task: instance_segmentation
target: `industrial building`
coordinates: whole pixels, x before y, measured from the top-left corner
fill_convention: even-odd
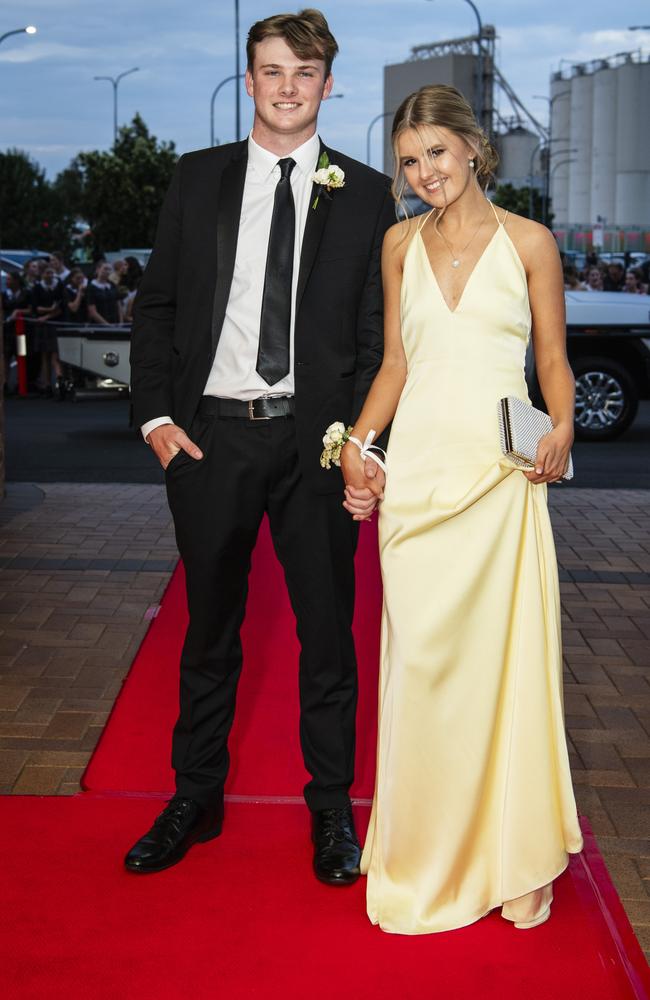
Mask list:
[[[452,85],[464,94],[474,109],[478,119],[496,144],[501,159],[498,175],[499,182],[510,182],[516,187],[528,186],[532,182],[541,189],[544,181],[540,152],[545,142],[547,130],[522,103],[495,63],[495,27],[482,24],[479,53],[477,35],[418,45],[412,48],[410,58],[398,64],[388,65],[384,68],[384,113],[377,118],[383,118],[383,170],[391,174],[393,161],[390,134],[394,112],[405,97],[425,84],[438,83]],[[504,98],[509,115],[503,115],[495,105],[495,92]]]
[[[551,147],[565,145],[570,152],[551,167],[550,187],[555,225],[591,227],[596,222],[606,226],[647,228],[650,224],[650,131],[648,127],[646,108],[650,92],[650,61],[639,52],[628,52],[571,67],[553,74],[551,81]]]
[[[467,97],[500,153],[497,182],[539,189],[546,201],[549,194],[554,230],[584,230],[584,241],[591,242],[592,227],[597,224],[606,232],[608,248],[637,248],[633,230],[638,230],[638,250],[648,243],[645,233],[650,227],[650,129],[647,125],[645,110],[650,94],[650,60],[640,52],[624,53],[560,70],[550,78],[550,126],[543,125],[520,100],[495,62],[495,27],[485,24],[478,35],[414,46],[408,60],[384,67],[384,111],[368,127],[368,158],[370,162],[370,128],[383,118],[383,170],[392,174],[391,124],[395,110],[406,96],[429,82],[452,84]]]

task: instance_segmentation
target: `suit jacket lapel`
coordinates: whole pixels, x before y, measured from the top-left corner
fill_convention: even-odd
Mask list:
[[[218,197],[217,224],[217,277],[213,304],[212,325],[212,358],[215,354],[224,319],[233,276],[247,163],[247,141],[244,140],[230,162],[223,170]]]
[[[299,274],[296,297],[296,313],[298,311],[303,293],[314,263],[329,213],[331,202],[329,195],[325,192],[321,192],[316,209],[311,208],[318,192],[318,185],[314,184],[312,190],[303,239],[301,253]],[[319,158],[327,150],[321,140]]]

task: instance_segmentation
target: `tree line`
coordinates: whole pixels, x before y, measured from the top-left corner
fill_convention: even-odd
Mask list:
[[[161,141],[151,134],[141,116],[136,114],[131,123],[122,127],[111,151],[81,151],[52,182],[47,179],[43,168],[25,152],[14,148],[0,154],[0,247],[10,248],[62,249],[68,253],[74,245],[75,226],[79,219],[89,226],[90,253],[96,254],[122,247],[150,247],[153,243],[158,214],[177,159],[174,143]]]
[[[92,151],[79,153],[65,169],[50,183],[43,170],[28,154],[14,148],[0,154],[0,247],[71,251],[74,245],[73,238],[77,221],[82,219],[90,228],[89,249],[92,256],[123,247],[152,247],[159,210],[177,159],[174,142],[160,142],[151,134],[140,115],[136,114],[131,123],[121,128],[113,148],[109,152]],[[494,195],[494,203],[524,216],[529,215],[529,188],[516,189],[507,184],[498,186]],[[534,217],[539,218],[541,209],[539,192],[534,190]]]

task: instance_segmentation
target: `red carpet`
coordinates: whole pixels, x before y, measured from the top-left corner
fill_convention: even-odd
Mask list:
[[[0,803],[0,850],[4,859],[0,938],[0,979],[5,1000],[238,1000],[242,998],[332,1000],[577,1000],[637,1000],[648,995],[643,984],[643,960],[588,834],[586,852],[557,883],[552,920],[531,932],[518,931],[494,913],[476,925],[450,933],[413,938],[387,935],[372,927],[365,916],[363,881],[350,889],[332,889],[316,883],[311,874],[306,812],[300,806],[230,804],[222,838],[194,848],[180,866],[153,877],[130,876],[121,869],[122,852],[147,826],[158,804],[149,799],[84,795],[71,799],[4,798]],[[359,825],[364,827],[368,810],[359,810]],[[627,947],[627,958],[621,958],[619,947]]]
[[[230,742],[232,762],[226,793],[247,796],[300,796],[308,776],[303,768],[299,746],[297,668],[299,648],[282,572],[274,554],[266,519],[253,558],[248,606],[243,632],[244,664],[238,695],[236,719]],[[98,747],[82,781],[84,789],[98,791],[165,792],[174,789],[170,761],[170,740],[177,709],[178,667],[186,620],[182,570],[177,569],[163,600],[161,611],[153,622],[137,656]],[[377,684],[381,590],[374,525],[361,525],[357,562],[357,596],[354,627],[359,664],[360,697],[357,725],[358,739],[354,795],[359,798],[371,798],[374,780]]]
[[[150,877],[128,875],[121,866],[124,852],[150,824],[159,809],[158,795],[173,788],[169,764],[169,737],[176,710],[178,660],[185,616],[181,571],[177,571],[140,650],[85,777],[87,793],[74,798],[0,798],[0,856],[4,859],[0,916],[0,979],[3,1000],[234,1000],[257,997],[264,1000],[573,1000],[649,1000],[646,963],[590,833],[586,830],[586,849],[557,883],[551,921],[531,931],[518,931],[495,913],[466,929],[416,938],[387,935],[368,924],[362,880],[349,890],[321,886],[312,875],[307,810],[280,800],[300,795],[305,778],[298,744],[297,645],[283,582],[265,527],[255,554],[244,639],[245,661],[231,746],[233,761],[224,833],[217,841],[195,847],[179,867]],[[358,596],[355,626],[361,681],[356,797],[370,797],[373,784],[378,633],[381,593],[373,529],[363,525],[358,560]],[[358,808],[359,834],[364,835],[369,810]],[[236,801],[238,796],[274,801]]]

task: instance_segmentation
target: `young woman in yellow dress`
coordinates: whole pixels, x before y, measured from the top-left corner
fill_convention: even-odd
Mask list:
[[[362,863],[366,876],[369,919],[391,933],[417,934],[449,930],[476,921],[495,907],[518,928],[536,927],[550,916],[553,882],[583,845],[570,778],[563,714],[559,588],[553,538],[547,507],[547,483],[558,481],[566,469],[573,437],[574,380],[566,358],[563,275],[555,239],[546,227],[493,206],[484,193],[496,156],[462,95],[450,86],[427,86],[404,100],[394,120],[395,194],[399,200],[407,186],[432,208],[426,215],[398,223],[387,232],[384,244],[385,357],[352,434],[360,443],[392,423],[379,525],[384,598],[376,791]],[[525,353],[531,330],[539,382],[555,429],[540,441],[534,469],[523,471],[501,453],[497,403],[507,395],[529,400],[524,374]],[[358,445],[348,441],[342,453],[347,509],[359,521],[369,516],[376,500],[364,500],[369,481],[380,496],[384,473],[368,481]]]

